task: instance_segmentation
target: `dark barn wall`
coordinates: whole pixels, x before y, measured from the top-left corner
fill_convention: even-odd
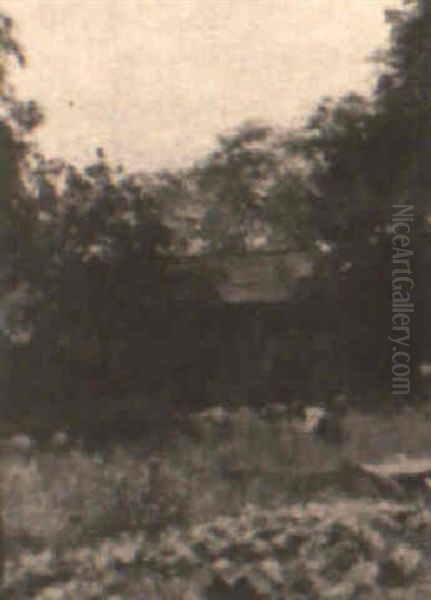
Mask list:
[[[167,417],[175,412],[183,414],[211,403],[252,402],[265,402],[289,393],[288,353],[290,325],[285,304],[227,304],[216,302],[207,304],[179,304],[158,308],[148,316],[146,329],[126,331],[124,340],[118,339],[109,347],[103,346],[95,339],[84,339],[79,356],[60,355],[46,337],[35,338],[26,346],[9,347],[2,375],[2,387],[9,400],[5,404],[6,419],[26,419],[30,422],[73,422],[77,425],[95,420],[109,421],[111,412],[116,419],[135,420],[139,412],[144,420],[146,414],[159,409]]]
[[[198,269],[209,269],[198,260],[173,262],[172,272],[175,282],[176,297],[160,303],[148,304],[135,314],[135,322],[113,323],[112,332],[100,331],[96,326],[82,332],[72,328],[73,340],[68,348],[59,347],[57,328],[48,321],[40,325],[28,344],[20,346],[8,345],[1,376],[5,397],[5,420],[25,422],[49,428],[60,424],[81,429],[98,425],[104,430],[112,428],[141,431],[143,427],[154,426],[210,404],[288,402],[297,401],[321,401],[327,392],[337,391],[339,377],[333,374],[331,338],[321,327],[322,315],[317,310],[311,323],[308,310],[304,319],[291,300],[297,281],[306,279],[311,267],[303,257],[276,255],[235,258],[221,265],[213,265],[219,276],[218,294],[209,295],[208,286]],[[190,287],[193,282],[203,284]]]

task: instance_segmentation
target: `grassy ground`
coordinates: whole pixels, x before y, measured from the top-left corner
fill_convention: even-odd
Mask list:
[[[224,550],[213,556],[197,550],[192,538],[200,528],[206,528],[222,519],[223,526],[233,531],[244,521],[255,541],[259,538],[259,527],[250,524],[244,510],[259,522],[259,515],[276,514],[294,505],[300,506],[303,513],[300,537],[313,536],[313,527],[329,536],[336,523],[329,518],[335,506],[341,516],[352,510],[353,520],[336,544],[354,545],[352,565],[366,563],[363,576],[373,579],[373,586],[364,587],[377,595],[384,575],[383,549],[359,550],[358,522],[374,530],[372,524],[377,519],[385,520],[384,511],[402,510],[389,504],[374,515],[373,508],[376,500],[348,498],[348,490],[320,484],[319,476],[337,469],[345,461],[377,461],[400,452],[415,456],[431,456],[431,407],[424,408],[421,412],[408,409],[380,417],[350,413],[345,417],[346,440],[341,448],[293,430],[291,422],[278,413],[264,417],[244,407],[228,415],[215,411],[195,419],[187,432],[174,433],[159,452],[148,455],[145,442],[110,446],[91,453],[75,443],[60,450],[47,447],[2,452],[4,545],[7,561],[5,589],[10,598],[282,598],[287,593],[285,578],[303,569],[309,592],[291,589],[289,597],[361,597],[346,595],[347,581],[321,582],[313,570],[317,550],[310,541],[299,563],[287,563],[273,547],[265,559],[264,550],[258,561],[267,561],[270,582],[252,591],[237,586],[249,585],[235,565],[247,563],[228,533],[220,534]],[[383,537],[383,544],[398,552],[400,565],[392,568],[407,572],[399,575],[400,598],[431,597],[426,559],[430,562],[429,546],[422,546],[416,532],[403,529],[399,536],[388,529],[375,533]],[[425,497],[409,504],[410,518],[431,534],[426,517]],[[84,576],[77,557],[86,552],[93,562],[105,554],[112,557],[100,569]],[[304,504],[308,500],[322,507],[321,517],[313,518]],[[279,535],[292,531],[292,519],[274,525]],[[163,557],[171,551],[173,568],[166,571]],[[162,544],[171,539],[174,550],[167,551]],[[413,574],[422,574],[412,588]],[[200,530],[207,544],[208,529]],[[181,556],[188,565],[183,574]],[[391,597],[396,597],[397,589],[391,589]]]

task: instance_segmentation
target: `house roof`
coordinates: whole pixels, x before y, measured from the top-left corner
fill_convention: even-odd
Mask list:
[[[191,279],[179,277],[177,289],[178,299],[193,299],[201,301],[215,300],[227,304],[273,304],[288,301],[296,283],[300,278],[311,276],[312,264],[303,253],[272,252],[270,253],[256,253],[244,255],[229,255],[214,257],[182,257],[174,260],[170,259],[173,272],[179,274],[186,272],[197,274],[194,288]],[[29,291],[24,286],[6,296],[0,304],[0,333],[15,343],[27,343],[31,336],[31,332],[22,326],[15,331],[16,327],[10,328],[10,324],[15,322],[13,315],[23,309],[30,299]],[[208,296],[208,289],[203,287],[199,273],[211,273],[215,273],[215,294],[219,298]]]
[[[227,257],[220,260],[221,264],[222,275],[217,286],[222,300],[228,303],[273,303],[287,301],[292,292],[293,283],[300,278],[309,276],[311,272],[311,263],[300,253],[266,253]]]
[[[179,274],[187,272],[196,274],[213,273],[218,300],[230,304],[278,303],[287,301],[291,295],[294,284],[300,278],[309,276],[311,272],[311,263],[304,254],[280,252],[254,253],[241,255],[203,256],[185,257],[175,260],[172,266],[173,270]],[[181,291],[181,285],[178,286],[179,297],[183,294],[185,298],[190,298],[190,293],[197,298],[196,292],[189,289]],[[207,297],[204,292],[200,299]],[[188,281],[183,279],[179,276],[179,281]]]

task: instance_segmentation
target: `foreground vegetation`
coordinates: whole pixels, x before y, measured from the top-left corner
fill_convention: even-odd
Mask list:
[[[409,409],[381,417],[349,413],[344,420],[345,441],[340,448],[301,430],[281,406],[273,406],[263,414],[245,407],[229,412],[218,407],[190,418],[189,430],[175,433],[160,449],[149,451],[145,443],[109,445],[92,452],[76,441],[55,449],[41,442],[37,448],[3,449],[3,487],[6,561],[4,591],[9,598],[179,598],[286,598],[345,598],[349,597],[402,598],[428,597],[431,587],[431,534],[430,498],[422,492],[394,497],[352,476],[354,465],[364,461],[378,462],[401,451],[411,456],[431,456],[431,406],[424,407],[420,413]]]
[[[431,590],[431,572],[429,563],[431,523],[429,511],[407,504],[344,499],[340,501],[290,505],[266,511],[249,503],[236,518],[219,517],[205,524],[192,527],[184,531],[172,528],[166,531],[155,544],[143,533],[130,533],[105,539],[92,546],[84,546],[57,554],[49,550],[36,554],[23,553],[16,562],[7,564],[6,589],[12,598],[28,597],[41,599],[112,598],[187,599],[210,598],[351,598],[426,598]]]

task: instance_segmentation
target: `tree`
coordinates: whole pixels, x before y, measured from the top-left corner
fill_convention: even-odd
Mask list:
[[[127,395],[135,392],[144,396],[152,386],[158,389],[151,402],[156,408],[165,379],[171,377],[175,361],[186,360],[189,353],[199,354],[195,347],[185,351],[182,338],[197,303],[216,297],[211,278],[205,270],[193,273],[173,268],[170,259],[179,246],[163,213],[166,198],[178,185],[179,177],[160,178],[156,185],[146,185],[138,178],[110,165],[101,148],[97,149],[95,161],[82,169],[58,160],[45,158],[31,142],[30,134],[40,121],[40,112],[36,104],[17,101],[4,68],[0,73],[2,86],[0,131],[3,183],[1,191],[2,291],[2,329],[4,345],[2,383],[7,396],[15,399],[5,410],[22,421],[25,415],[37,415],[36,420],[48,426],[57,419],[84,422],[104,417],[110,401],[117,405]],[[11,20],[3,16],[0,22],[1,59],[14,58],[24,66],[24,55],[14,38]],[[150,408],[144,404],[142,412]]]
[[[13,36],[13,21],[8,17],[0,13],[0,162],[0,179],[2,183],[0,190],[0,209],[2,217],[0,229],[1,252],[2,260],[0,276],[2,293],[13,290],[22,279],[26,266],[32,255],[35,223],[35,213],[26,186],[27,162],[32,150],[27,136],[42,121],[42,115],[35,101],[21,102],[15,96],[14,91],[8,80],[8,68],[14,59],[22,67],[25,63],[25,58],[20,46]]]
[[[238,253],[268,248],[274,244],[276,227],[270,227],[277,221],[271,213],[277,203],[271,200],[272,196],[277,193],[281,180],[285,181],[288,161],[282,135],[263,123],[245,123],[231,134],[220,136],[217,149],[197,164],[190,176],[195,180],[196,191],[203,210],[200,233],[206,251],[211,253],[230,252]]]
[[[411,229],[411,243],[415,250],[413,265],[416,287],[414,298],[416,309],[412,325],[412,343],[410,354],[413,384],[417,366],[429,350],[429,336],[424,335],[424,323],[430,323],[429,303],[431,299],[427,273],[430,267],[429,234],[430,151],[431,87],[431,35],[429,2],[421,2],[403,11],[389,12],[388,17],[393,28],[390,49],[378,58],[384,61],[385,72],[379,79],[374,97],[370,100],[351,94],[337,101],[324,100],[309,121],[306,132],[294,142],[294,147],[310,164],[310,193],[306,199],[309,205],[308,218],[304,221],[303,234],[310,235],[324,252],[317,252],[316,277],[304,285],[308,288],[301,290],[296,310],[333,340],[333,369],[353,373],[356,386],[361,380],[363,390],[379,384],[390,390],[391,347],[387,338],[391,331],[392,217],[395,204],[414,204],[415,222]],[[314,316],[316,304],[324,310],[326,326]]]
[[[21,67],[25,65],[25,57],[19,44],[13,36],[13,21],[5,14],[0,14],[0,198],[0,252],[1,256],[0,275],[0,310],[2,318],[2,345],[7,344],[4,334],[19,335],[27,318],[26,310],[28,302],[23,299],[26,295],[23,288],[27,285],[26,275],[34,255],[34,243],[37,228],[36,209],[26,184],[28,165],[32,151],[28,135],[42,121],[42,115],[36,103],[19,101],[9,80],[9,72],[14,61]]]

